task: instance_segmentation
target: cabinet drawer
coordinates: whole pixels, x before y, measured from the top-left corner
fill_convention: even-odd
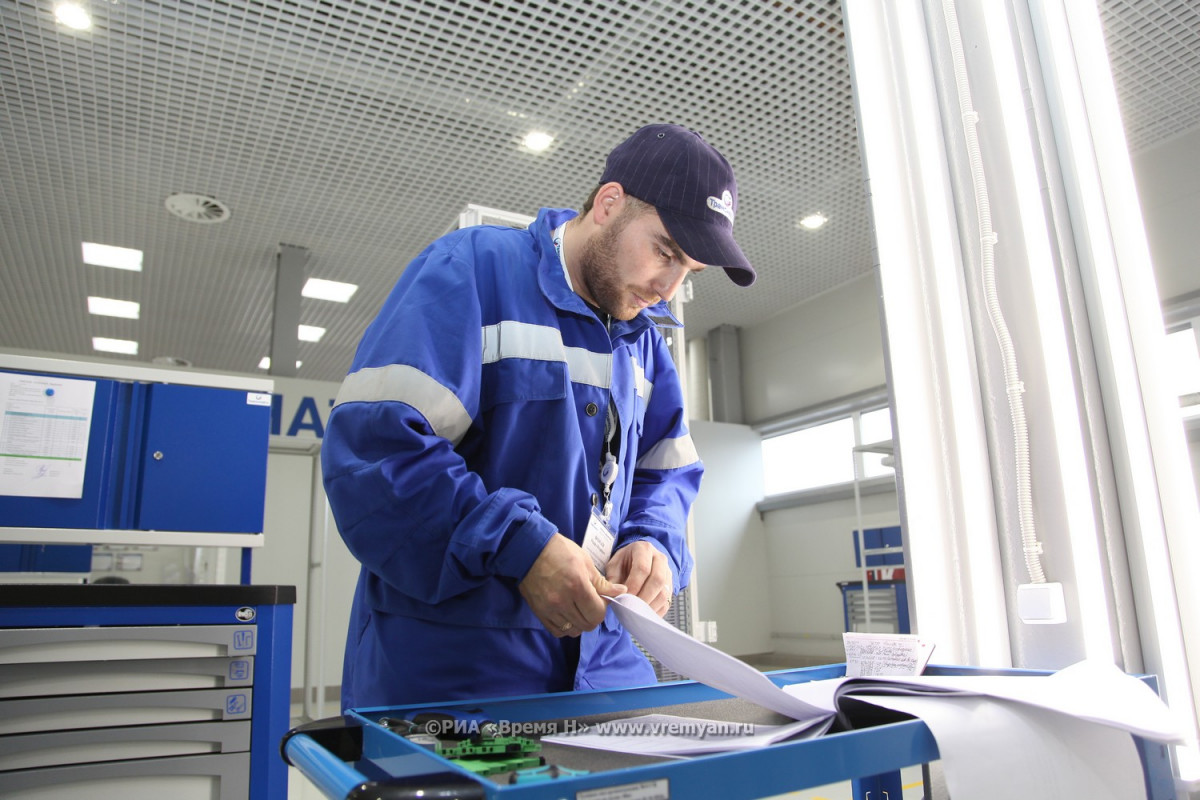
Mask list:
[[[248,722],[217,722],[138,726],[35,733],[20,735],[0,736],[0,785],[8,780],[7,771],[112,761],[119,761],[217,753],[248,752],[250,744],[250,726]]]
[[[126,761],[26,770],[5,774],[1,778],[5,800],[78,800],[82,798],[118,798],[126,800],[246,800],[248,795],[250,760],[249,753],[228,754]]]
[[[11,698],[150,691],[170,691],[248,686],[253,683],[254,657],[241,657],[59,663],[0,664],[0,698]]]
[[[50,697],[42,696],[26,699],[0,700],[0,735],[91,728],[196,722],[250,720],[252,711],[252,689],[247,688],[168,691]]]
[[[118,626],[94,627],[14,628],[0,630],[0,664],[213,657],[252,655],[256,652],[257,632],[254,625],[175,625],[171,626]]]

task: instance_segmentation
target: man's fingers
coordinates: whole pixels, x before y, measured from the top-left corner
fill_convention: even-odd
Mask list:
[[[598,594],[603,596],[614,597],[629,592],[627,585],[612,582],[597,571],[593,576],[592,580],[592,584]]]
[[[661,617],[665,616],[671,605],[671,595],[669,591],[662,591],[654,599],[648,603],[654,612]]]
[[[594,629],[603,621],[607,610],[601,595],[615,596],[626,591],[625,585],[611,583],[597,571],[589,556],[576,544],[557,533],[549,541],[519,585],[520,592],[543,626],[555,637],[576,636]]]

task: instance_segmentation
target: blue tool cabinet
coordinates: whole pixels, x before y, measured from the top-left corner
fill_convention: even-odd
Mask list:
[[[925,723],[911,719],[740,752],[705,755],[678,760],[603,753],[608,762],[597,768],[595,751],[551,745],[542,748],[548,760],[573,771],[583,765],[588,773],[511,786],[499,778],[481,777],[392,731],[382,721],[386,718],[402,718],[422,710],[437,710],[516,723],[538,723],[567,727],[566,721],[587,722],[596,717],[635,716],[652,710],[731,721],[777,723],[783,718],[746,718],[746,706],[767,714],[771,713],[697,682],[685,681],[648,687],[400,707],[358,709],[295,729],[282,741],[283,756],[330,798],[368,797],[396,799],[424,797],[489,798],[531,800],[634,798],[645,800],[718,797],[727,800],[759,798],[851,780],[855,800],[902,797],[899,769],[937,760],[937,745]],[[1176,796],[1167,747],[1138,739],[1149,800],[1174,800]],[[844,664],[767,673],[779,685],[843,676]],[[1006,674],[1012,672],[931,666],[926,674]],[[714,714],[698,710],[705,707],[718,709]]]
[[[56,375],[47,372],[39,374],[95,383],[95,388],[82,498],[0,496],[0,525],[12,528],[72,528],[241,533],[258,533],[262,531],[270,425],[270,394],[214,386],[84,377],[72,374]]]
[[[0,792],[6,799],[152,796],[183,800],[285,800],[288,776],[277,747],[289,724],[291,636],[294,586],[43,585],[0,585]]]
[[[870,604],[872,626],[869,632],[886,632],[906,634],[911,633],[906,582],[902,581],[867,581],[867,591],[863,592],[863,583],[859,581],[843,581],[837,583],[842,599],[845,631],[852,632],[865,630],[866,604]]]

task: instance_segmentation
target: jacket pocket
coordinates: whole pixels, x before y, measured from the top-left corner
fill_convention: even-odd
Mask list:
[[[483,367],[481,378],[481,409],[485,411],[500,404],[532,401],[561,400],[567,396],[568,380],[566,364],[558,361],[546,361],[518,358],[506,358]]]

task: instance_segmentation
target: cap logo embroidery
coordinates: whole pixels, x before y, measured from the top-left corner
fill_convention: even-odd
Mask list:
[[[734,220],[733,200],[731,192],[727,190],[723,192],[721,199],[710,195],[707,199],[707,207],[725,216],[732,224]]]

